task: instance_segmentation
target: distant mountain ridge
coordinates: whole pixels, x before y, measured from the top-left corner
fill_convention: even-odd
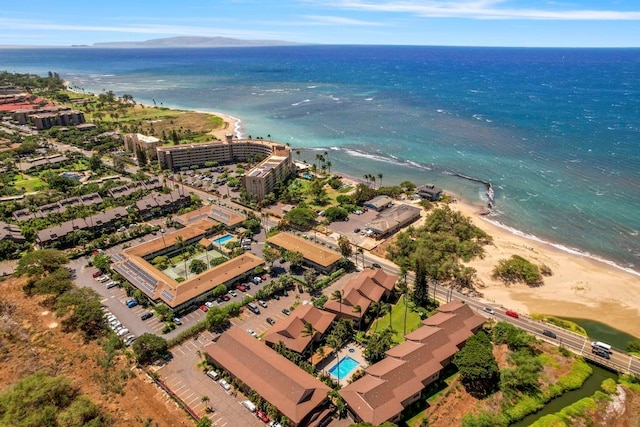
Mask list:
[[[161,38],[141,41],[105,42],[95,43],[91,46],[98,47],[240,47],[263,46],[272,46],[295,45],[300,44],[294,42],[274,40],[246,40],[223,37],[180,36],[176,37]]]

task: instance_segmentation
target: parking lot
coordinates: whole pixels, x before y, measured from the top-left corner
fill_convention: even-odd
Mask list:
[[[329,230],[340,235],[346,235],[352,243],[368,250],[372,249],[381,242],[363,234],[367,224],[377,217],[377,212],[369,210],[359,215],[354,213],[348,214],[349,221],[336,221],[328,225]],[[354,230],[360,230],[357,232]]]

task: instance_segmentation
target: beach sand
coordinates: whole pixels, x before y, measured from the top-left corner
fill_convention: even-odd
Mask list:
[[[471,218],[474,224],[493,237],[493,244],[485,247],[485,257],[467,264],[477,270],[478,291],[483,294],[484,300],[524,314],[544,314],[567,318],[579,318],[597,321],[640,338],[640,277],[594,259],[563,251],[549,244],[543,243],[520,236],[487,220],[479,213],[487,210],[458,200],[448,206]],[[492,270],[500,259],[509,258],[513,255],[519,255],[539,265],[544,264],[552,269],[553,275],[545,277],[543,286],[533,288],[523,284],[515,284],[507,285],[491,277]],[[364,182],[364,180],[337,172],[346,181],[353,185]]]
[[[505,308],[528,314],[547,314],[561,317],[590,319],[600,322],[640,338],[640,277],[591,258],[566,252],[547,244],[534,241],[525,237],[516,235],[484,219],[478,213],[483,209],[456,201],[451,207],[470,217],[477,226],[493,237],[495,243],[485,247],[486,255],[483,259],[475,260],[468,264],[476,269],[480,286],[478,290],[484,294],[484,299],[501,305]],[[498,260],[508,258],[514,255],[519,255],[537,264],[544,264],[551,268],[553,275],[545,278],[543,286],[532,288],[523,284],[507,285],[491,278],[491,273]]]

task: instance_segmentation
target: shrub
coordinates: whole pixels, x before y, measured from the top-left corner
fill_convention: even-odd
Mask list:
[[[493,277],[500,279],[508,283],[523,282],[528,285],[533,286],[538,286],[542,284],[542,276],[539,267],[524,258],[514,254],[509,260],[505,259],[499,260],[492,273]]]
[[[609,395],[617,394],[617,384],[613,379],[609,378],[603,381],[601,385],[601,389],[606,393]]]

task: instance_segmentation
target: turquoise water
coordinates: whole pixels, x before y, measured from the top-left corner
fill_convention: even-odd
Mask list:
[[[334,366],[329,369],[329,373],[337,378],[341,381],[346,377],[355,369],[359,366],[359,363],[355,360],[348,356],[343,357],[338,365],[337,361]]]
[[[634,270],[640,270],[640,114],[640,49],[537,49],[394,46],[299,46],[291,47],[203,49],[0,49],[0,62],[5,70],[43,74],[55,70],[78,92],[129,94],[137,101],[152,105],[227,113],[242,120],[235,133],[263,137],[289,144],[312,164],[319,153],[327,152],[332,171],[361,177],[365,174],[383,175],[383,186],[409,180],[417,184],[432,183],[476,204],[486,206],[489,195],[485,187],[458,174],[493,182],[495,210],[489,219],[511,231],[555,244],[560,249],[584,254]]]
[[[233,235],[229,234],[222,236],[212,241],[217,245],[218,245],[222,246],[230,240],[231,240],[235,237]]]

